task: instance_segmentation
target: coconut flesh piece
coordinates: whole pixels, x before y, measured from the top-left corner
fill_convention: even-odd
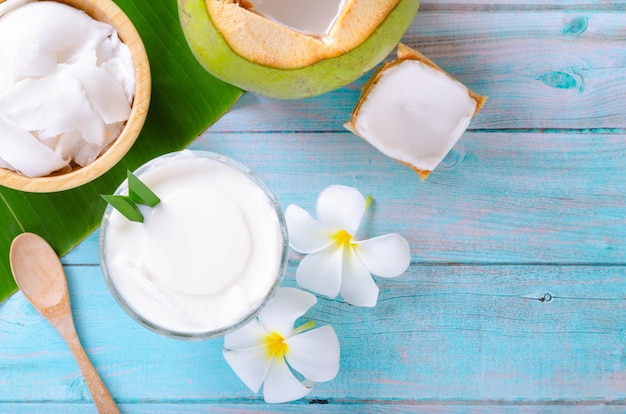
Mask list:
[[[113,27],[93,19],[84,12],[67,5],[51,1],[29,2],[25,5],[23,0],[8,0],[0,11],[0,77],[0,136],[12,136],[0,146],[0,167],[12,169],[30,177],[45,176],[62,169],[68,170],[76,166],[84,166],[96,159],[119,135],[130,114],[135,85],[134,65],[128,47],[120,41]],[[22,151],[25,156],[15,156]],[[16,128],[22,128],[18,134]]]
[[[422,54],[400,43],[398,47],[397,60],[386,64],[373,76],[365,87],[349,122],[343,125],[348,129],[368,142],[384,154],[410,167],[424,179],[437,167],[467,129],[472,119],[484,104],[486,97],[477,95],[447,73]]]
[[[41,144],[37,139],[22,128],[3,117],[0,116],[0,133],[3,137],[0,140],[0,157],[2,164],[11,168],[16,165],[20,165],[22,174],[32,177],[50,174],[48,171],[55,171],[60,169],[67,165],[61,156],[49,148]]]

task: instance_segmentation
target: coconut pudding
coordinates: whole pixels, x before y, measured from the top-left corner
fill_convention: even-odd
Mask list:
[[[161,156],[137,170],[136,175],[162,200],[154,207],[139,206],[144,218],[143,223],[131,221],[110,206],[105,213],[100,238],[100,258],[106,282],[115,297],[129,315],[152,330],[174,337],[197,338],[219,335],[251,319],[279,285],[285,270],[288,242],[282,211],[266,186],[248,169],[229,159],[212,153],[187,151]],[[126,181],[115,194],[128,192]]]
[[[111,25],[95,20],[84,12],[68,5],[53,1],[7,0],[0,9],[0,112],[0,167],[16,171],[28,177],[41,177],[57,172],[65,172],[91,163],[120,135],[130,115],[135,89],[135,69],[129,48],[120,40],[116,31]]]

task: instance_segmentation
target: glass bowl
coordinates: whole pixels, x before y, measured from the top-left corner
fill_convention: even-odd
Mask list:
[[[211,152],[186,150],[157,157],[137,169],[134,174],[162,199],[154,208],[139,205],[144,218],[143,223],[129,221],[108,204],[104,214],[99,239],[100,263],[106,285],[123,310],[142,326],[165,336],[181,339],[201,339],[221,336],[242,326],[255,317],[273,296],[281,283],[285,273],[288,255],[288,235],[283,212],[276,198],[264,182],[247,167],[227,157]],[[115,195],[128,195],[128,183],[126,179],[115,191]]]

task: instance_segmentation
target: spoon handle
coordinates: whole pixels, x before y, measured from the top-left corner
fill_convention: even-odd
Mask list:
[[[118,408],[94,367],[87,356],[75,332],[66,336],[65,339],[78,364],[92,397],[97,409],[100,414],[116,414],[120,413]]]

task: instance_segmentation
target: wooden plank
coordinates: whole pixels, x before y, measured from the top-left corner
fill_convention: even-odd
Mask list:
[[[626,136],[618,134],[512,133],[470,133],[465,134],[449,155],[424,183],[411,170],[388,158],[352,134],[206,134],[194,144],[193,148],[207,148],[235,158],[257,171],[274,191],[283,206],[296,202],[312,213],[317,192],[330,184],[344,184],[354,186],[376,198],[376,203],[362,235],[369,236],[395,231],[407,237],[414,249],[414,259],[419,262],[626,263],[626,175],[613,173],[626,168]]]
[[[626,170],[626,134],[561,133],[466,133],[441,165],[423,183],[411,170],[388,158],[357,137],[347,132],[320,134],[252,134],[206,133],[190,147],[212,150],[234,158],[256,171],[276,194],[283,207],[292,203],[299,204],[313,214],[315,200],[319,191],[331,184],[351,185],[374,197],[376,201],[360,236],[367,237],[395,231],[407,238],[413,248],[414,261],[422,263],[626,263],[626,175],[614,172]],[[97,264],[97,233],[63,259],[68,264]]]
[[[626,267],[548,266],[412,266],[408,274],[394,280],[382,281],[380,305],[373,309],[353,308],[339,301],[321,299],[309,316],[320,324],[334,325],[342,344],[342,369],[333,383],[318,384],[311,397],[356,402],[379,400],[427,401],[435,396],[442,401],[565,401],[612,402],[626,399],[624,345],[626,337]],[[77,328],[87,352],[118,401],[245,399],[252,397],[226,365],[220,353],[221,340],[187,342],[163,338],[138,326],[117,307],[102,282],[99,269],[92,267],[68,267],[68,277]],[[62,402],[84,402],[89,396],[78,369],[61,339],[18,293],[0,307],[0,341],[4,346],[0,358],[0,401],[33,402],[51,400]]]
[[[471,10],[535,10],[576,10],[623,11],[626,1],[622,0],[612,0],[610,1],[600,0],[528,0],[523,2],[507,0],[423,0],[420,3],[420,10],[456,11]]]
[[[342,345],[341,370],[335,381],[316,385],[309,398],[354,404],[395,402],[414,403],[472,403],[488,401],[511,404],[578,402],[586,404],[611,404],[626,401],[626,266],[492,266],[414,265],[401,278],[378,281],[382,294],[376,308],[355,308],[340,301],[321,298],[306,318],[334,326]],[[139,326],[121,311],[105,287],[98,266],[68,266],[68,278],[77,329],[86,350],[113,395],[119,402],[155,401],[168,402],[247,401],[255,398],[229,369],[221,354],[222,340],[182,341],[161,337]],[[31,308],[19,292],[0,305],[0,342],[3,348],[0,358],[0,403],[55,401],[59,403],[83,403],[89,401],[89,394],[67,347],[47,323]],[[292,262],[285,285],[292,285],[295,268]]]
[[[490,96],[490,101],[472,124],[472,128],[624,128],[626,121],[618,103],[626,91],[623,68],[626,63],[622,50],[626,39],[620,34],[623,29],[624,17],[617,13],[534,13],[521,19],[518,12],[496,14],[494,27],[484,23],[490,19],[490,13],[469,13],[452,15],[441,13],[424,16],[422,22],[428,18],[428,27],[416,32],[409,32],[406,37],[407,43],[415,46],[475,90]]]
[[[484,11],[453,13],[420,11],[403,39],[405,43],[420,50],[478,93],[490,96],[488,102],[471,124],[471,129],[557,129],[626,128],[626,116],[622,108],[622,100],[626,93],[625,56],[626,40],[623,35],[624,14],[574,10],[565,11],[508,11],[504,12]],[[370,73],[352,84],[326,95],[297,101],[278,101],[247,93],[229,113],[212,127],[213,131],[341,131],[358,99],[361,88]]]
[[[581,404],[570,403],[558,404],[544,404],[512,405],[488,403],[484,404],[447,404],[443,403],[407,404],[397,402],[386,404],[368,403],[364,405],[344,404],[325,400],[315,402],[306,399],[302,402],[276,405],[270,405],[252,401],[243,401],[239,403],[201,402],[141,402],[120,404],[121,411],[125,414],[154,414],[215,413],[228,414],[291,413],[300,414],[304,412],[314,414],[318,413],[337,414],[351,413],[366,414],[413,414],[417,412],[424,414],[492,414],[571,414],[574,410],[597,414],[622,414],[626,408],[624,405]],[[16,414],[47,414],[51,413],[80,414],[96,413],[95,408],[87,403],[75,404],[47,403],[0,403],[0,412]]]

